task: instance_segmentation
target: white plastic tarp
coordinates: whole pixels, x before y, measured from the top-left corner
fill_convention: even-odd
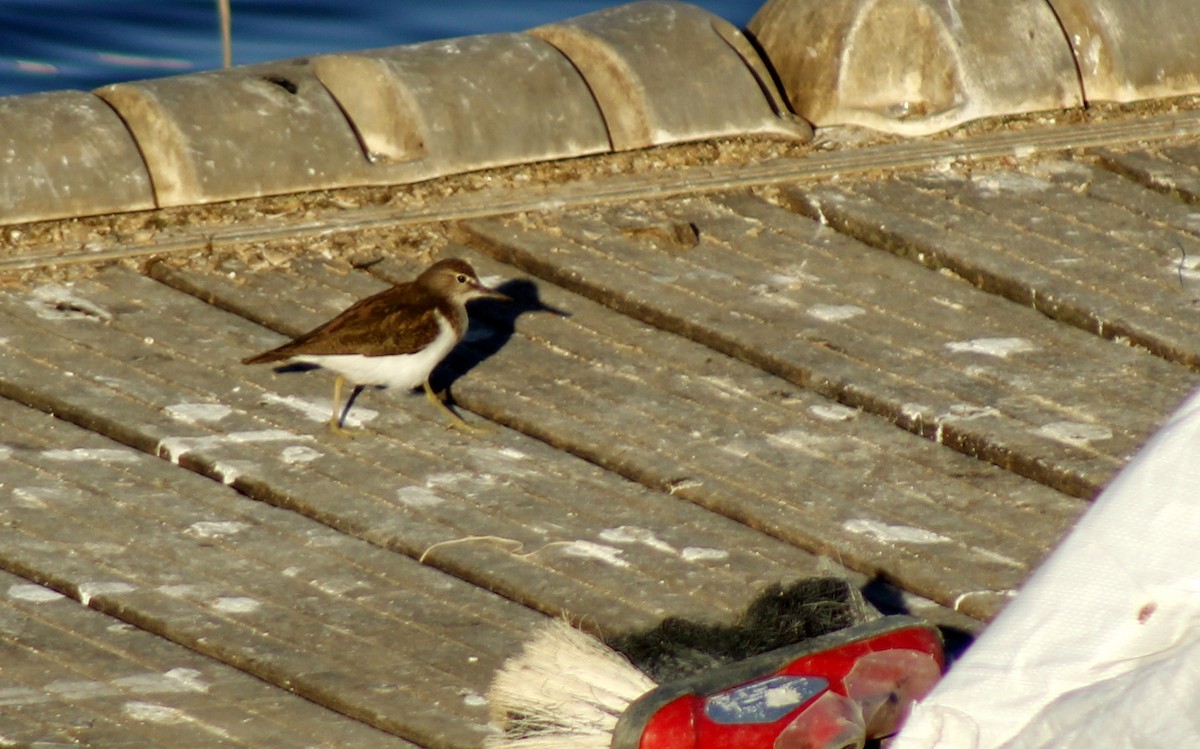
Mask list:
[[[1150,749],[1200,746],[1200,392],[1187,401],[1097,499],[1075,527],[1008,606],[912,714],[890,749]]]

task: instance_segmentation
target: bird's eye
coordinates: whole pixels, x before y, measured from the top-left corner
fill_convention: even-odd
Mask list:
[[[468,279],[465,274],[458,274],[456,278],[458,283],[466,283]]]

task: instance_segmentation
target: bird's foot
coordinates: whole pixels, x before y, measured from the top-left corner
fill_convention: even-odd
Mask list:
[[[355,431],[347,429],[341,425],[339,421],[335,420],[331,420],[327,423],[330,433],[341,438],[348,439],[353,439],[357,436]]]
[[[427,381],[423,387],[430,402],[449,418],[448,429],[454,429],[476,434],[485,434],[494,431],[495,427],[489,424],[473,425],[468,423],[445,404],[444,394],[435,393]]]
[[[490,423],[476,424],[472,424],[467,422],[452,412],[450,412],[453,418],[447,425],[447,429],[457,430],[472,434],[480,435],[494,433],[496,429],[495,425]]]

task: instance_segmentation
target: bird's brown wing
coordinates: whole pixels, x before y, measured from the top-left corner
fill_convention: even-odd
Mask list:
[[[359,301],[329,321],[277,348],[243,360],[244,364],[266,363],[285,360],[299,355],[362,354],[370,356],[415,353],[439,333],[433,301],[424,290],[409,283],[396,286]]]

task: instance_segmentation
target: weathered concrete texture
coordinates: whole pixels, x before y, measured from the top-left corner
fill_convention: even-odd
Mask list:
[[[1128,101],[1199,93],[1200,87],[1200,5],[1192,0],[1161,0],[1157,2],[1129,2],[1125,0],[1049,0],[1074,50],[1085,97],[1089,101]]]
[[[248,500],[233,490],[159,458],[2,399],[0,413],[4,420],[4,483],[0,488],[0,563],[108,615],[364,723],[430,747],[476,747],[486,731],[487,711],[481,700],[492,674],[541,617],[518,604],[287,510]],[[196,427],[220,420],[219,410],[194,401],[169,412]],[[298,448],[310,441],[300,439],[274,440],[262,429],[243,443]],[[66,327],[104,329],[91,318],[59,318]],[[4,358],[5,379],[20,367],[15,356]],[[113,399],[135,414],[137,395]],[[303,469],[303,454],[293,451],[293,473]],[[48,354],[60,348],[50,335],[43,350]],[[82,373],[86,362],[59,360]],[[54,645],[69,648],[75,641],[67,637]],[[73,379],[61,371],[46,380]],[[6,658],[3,678],[14,678]],[[47,647],[63,659],[68,655],[57,647]],[[254,456],[243,449],[242,465]],[[361,740],[376,732],[357,731]]]
[[[1114,148],[1098,148],[1091,152],[1103,166],[1148,188],[1153,192],[1125,189],[1122,197],[1111,201],[1129,200],[1131,210],[1155,218],[1167,210],[1172,216],[1169,224],[1194,233],[1196,225],[1194,205],[1200,202],[1200,145],[1184,142],[1157,147],[1129,150]],[[1090,190],[1103,189],[1102,184],[1112,184],[1111,179],[1105,183],[1093,180],[1084,184]],[[1180,257],[1185,267],[1193,268],[1195,258]],[[1142,200],[1136,200],[1130,193],[1141,195]],[[1162,199],[1163,195],[1173,196],[1173,200]]]
[[[930,134],[979,117],[1081,106],[1083,102],[1074,61],[1053,10],[1042,0],[1013,0],[1006,2],[938,2],[919,0],[769,0],[747,27],[776,71],[795,111],[816,125],[855,124],[908,135]]]
[[[366,746],[394,749],[415,749],[415,745],[321,706],[234,668],[87,607],[49,588],[0,571],[0,625],[3,674],[0,684],[0,742],[7,746],[41,746],[144,747],[148,749],[188,747],[278,746],[288,743],[285,737],[300,735],[312,749],[355,749]],[[76,455],[91,467],[108,460],[136,462],[136,453],[114,444],[98,447],[93,434],[84,436],[91,449],[69,440],[84,434],[31,411],[1,403],[9,441],[32,433],[68,439],[43,449]],[[35,501],[52,504],[67,500],[44,483],[21,494],[16,502],[27,505]],[[93,449],[91,461],[83,456]]]
[[[547,284],[538,284],[543,302],[570,314],[569,319],[533,312],[506,319],[503,308],[477,311],[473,329],[485,332],[448,363],[455,399],[471,409],[614,472],[813,551],[837,547],[840,562],[868,574],[883,572],[888,579],[975,616],[991,616],[1030,568],[1028,560],[1039,559],[1083,505],[1057,493],[901,433],[902,444],[895,444],[896,430],[884,422],[841,407],[679,337],[667,335]],[[305,302],[281,311],[274,300],[287,289],[323,290],[299,295],[346,302],[378,289],[378,282],[361,274],[339,275],[315,263],[298,274],[237,272],[242,283],[231,283],[226,273],[185,274],[155,271],[166,281],[290,333],[330,314]],[[513,270],[463,248],[455,249],[488,275],[510,276]],[[656,527],[662,507],[616,535],[641,534]],[[409,277],[416,265],[384,262],[377,267],[394,277]],[[707,524],[701,512],[686,523],[694,540]],[[905,541],[874,536],[903,527],[914,536]],[[745,538],[760,552],[779,548],[774,540]],[[738,548],[743,534],[729,530],[721,548]],[[930,497],[937,497],[970,513],[947,512]],[[866,468],[876,457],[887,454],[888,468]],[[693,573],[690,596],[700,595],[702,583]],[[661,560],[661,574],[676,577],[669,562]],[[775,550],[768,555],[781,561],[795,553]],[[599,504],[576,488],[577,502]],[[655,529],[657,539],[678,544],[671,535]],[[879,490],[863,491],[864,479],[879,484]],[[614,525],[618,506],[606,501]],[[370,393],[360,405],[377,408]],[[614,608],[624,595],[613,597],[605,608]],[[626,567],[625,586],[637,574]],[[547,587],[538,598],[554,596]],[[747,563],[734,556],[735,568]]]
[[[602,109],[614,150],[628,150],[661,144],[748,133],[768,133],[793,138],[811,138],[810,126],[787,115],[780,96],[752,46],[736,28],[715,15],[684,2],[637,2],[533,29],[529,33],[558,47],[580,71]]]
[[[132,211],[155,207],[150,178],[131,133],[106,103],[88,92],[66,91],[0,98],[0,224],[118,211]]]
[[[373,163],[371,181],[402,182],[501,165],[585,155],[608,151],[610,146],[603,119],[594,98],[576,69],[551,45],[524,34],[494,34],[356,53],[316,57],[313,69],[347,115]]]
[[[1189,207],[1086,163],[1060,162],[1043,165],[1044,176],[980,172],[912,175],[884,181],[863,181],[784,191],[786,201],[798,210],[835,226],[838,230],[932,267],[951,271],[977,285],[1071,325],[1122,343],[1130,342],[1194,370],[1200,369],[1200,325],[1195,314],[1196,291],[1190,280],[1200,249]],[[1172,163],[1143,154],[1111,154],[1114,163],[1141,164],[1148,160],[1165,168]],[[1117,361],[1105,361],[1118,373]]]
[[[453,362],[454,374],[483,383],[489,407],[510,422],[541,421],[560,436],[607,443],[607,460],[652,467],[664,492],[641,486],[531,436],[503,428],[468,437],[448,431],[424,399],[365,392],[350,415],[363,437],[347,441],[326,433],[328,377],[241,366],[238,359],[278,338],[245,318],[271,318],[272,325],[294,333],[383,283],[377,277],[301,260],[295,272],[228,266],[202,271],[153,266],[163,284],[128,270],[112,269],[73,284],[6,290],[0,297],[0,395],[0,413],[8,428],[0,444],[7,471],[0,489],[0,563],[117,618],[367,724],[433,749],[477,748],[484,731],[483,690],[496,668],[544,613],[568,612],[611,634],[654,625],[671,616],[725,625],[768,585],[836,574],[861,587],[868,577],[830,564],[788,541],[817,532],[787,518],[809,518],[817,528],[834,527],[861,511],[881,520],[848,524],[846,560],[873,559],[888,577],[913,577],[975,617],[993,614],[1029,566],[1009,555],[1035,560],[1080,503],[916,440],[898,450],[886,447],[887,424],[860,425],[856,413],[836,408],[804,419],[849,462],[834,490],[852,499],[842,508],[819,495],[814,512],[793,491],[792,462],[808,461],[804,435],[786,432],[819,398],[803,397],[774,414],[773,378],[703,349],[556,289],[546,299],[578,315],[568,319],[529,312],[520,331],[477,313],[468,347]],[[896,508],[871,509],[861,494],[861,460],[901,452]],[[967,508],[998,500],[1006,518],[1054,518],[1013,536],[1010,523]],[[751,525],[706,509],[692,498],[703,493],[741,503]],[[904,603],[935,619],[959,618],[921,598],[905,595]],[[737,450],[756,452],[753,475],[716,477],[741,463]],[[966,472],[950,484],[941,486],[939,451]],[[944,538],[902,526],[909,517],[945,530]],[[956,505],[953,511],[935,507],[914,483]],[[486,276],[512,271],[480,258]],[[603,435],[617,424],[632,429],[615,441]],[[899,533],[899,550],[871,534]],[[824,455],[810,465],[827,473],[835,460]],[[668,361],[648,356],[664,338]],[[631,399],[628,386],[641,378],[646,386]],[[658,404],[637,419],[641,399]],[[409,276],[417,262],[390,266]],[[765,418],[771,434],[755,432]]]
[[[335,101],[317,79],[306,60],[249,66],[221,71],[107,86],[95,92],[114,108],[133,133],[147,165],[159,205],[165,207],[359,184],[365,183],[368,164],[353,131]]]
[[[766,202],[740,195],[717,200],[693,198],[646,206],[638,215],[658,216],[659,223],[693,226],[699,239],[691,244],[663,240],[623,218],[628,208],[586,209],[552,216],[470,221],[466,227],[488,253],[568,285],[621,311],[689,337],[837,400],[879,414],[913,431],[1079,497],[1091,497],[1197,382],[1195,373],[1120,344],[1097,345],[1095,337],[1051,321],[1035,311],[980,292],[959,280],[867,247]],[[842,216],[853,206],[861,224],[908,234],[926,230],[946,235],[933,207],[918,208],[903,224],[893,209],[912,199],[889,183],[864,182],[855,192],[890,190],[889,203],[853,204],[843,187],[815,187],[824,214]],[[1041,250],[1035,243],[1002,248],[1008,263],[1023,267],[1033,264],[1021,255]],[[982,229],[962,221],[961,243]],[[1040,282],[1028,272],[1022,280],[1035,285]]]
[[[281,504],[380,545],[449,568],[458,576],[550,613],[586,613],[597,625],[616,630],[655,623],[668,612],[693,618],[728,617],[752,594],[747,581],[770,579],[772,569],[789,578],[813,567],[813,558],[718,517],[695,513],[676,501],[657,508],[658,493],[643,490],[507,429],[473,439],[448,430],[422,397],[396,403],[384,393],[364,392],[349,422],[389,436],[355,441],[329,436],[322,423],[329,413],[330,380],[322,375],[275,376],[269,368],[244,368],[237,360],[274,339],[249,322],[135,274],[116,273],[72,291],[73,305],[109,314],[104,323],[89,315],[56,317],[43,302],[2,304],[5,325],[13,328],[12,352],[3,358],[3,390],[229,484],[254,497]],[[697,561],[638,544],[625,551],[604,544],[605,528],[636,525],[674,545],[678,529],[688,529],[692,543],[720,552]],[[292,322],[326,317],[279,304],[280,294],[252,295],[242,286],[232,298],[268,305]],[[68,379],[49,376],[39,361],[19,353],[37,348],[76,374]],[[187,403],[211,402],[220,418],[187,419]],[[724,572],[727,562],[745,558],[735,573]],[[34,295],[39,299],[61,292],[50,287]],[[620,558],[603,565],[594,557],[605,554]]]

